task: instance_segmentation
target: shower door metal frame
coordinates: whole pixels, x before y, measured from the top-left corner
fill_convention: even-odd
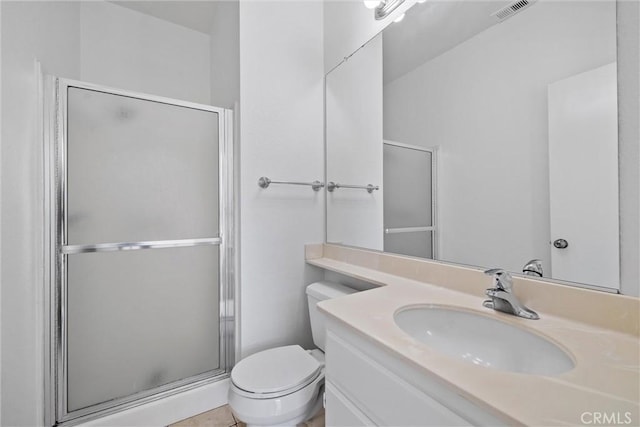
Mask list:
[[[233,110],[119,89],[73,80],[47,76],[45,80],[44,143],[44,232],[45,291],[44,340],[44,419],[45,425],[72,425],[94,419],[157,400],[228,377],[235,362],[235,351],[237,292],[235,258],[234,189]],[[68,254],[95,251],[154,249],[169,247],[197,246],[204,244],[219,245],[219,368],[154,388],[70,412],[67,411],[67,342],[65,316],[67,311],[66,290],[66,262]],[[208,239],[192,239],[152,242],[131,242],[119,244],[64,246],[66,242],[66,205],[67,94],[70,87],[100,92],[113,95],[216,113],[218,118],[219,172],[219,236]]]
[[[431,232],[431,241],[432,259],[437,260],[439,244],[438,238],[437,205],[437,147],[430,148],[403,143],[385,139],[382,146],[387,145],[412,150],[430,153],[431,157],[431,226],[423,227],[403,227],[387,228],[385,225],[383,232],[385,234],[393,234],[419,232]]]

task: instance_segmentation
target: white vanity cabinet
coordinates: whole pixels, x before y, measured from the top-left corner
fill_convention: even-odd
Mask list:
[[[373,342],[351,331],[345,326],[336,321],[330,321],[328,325],[326,351],[326,423],[327,427],[338,426],[437,426],[506,425],[504,421],[481,409],[443,384],[416,369]]]

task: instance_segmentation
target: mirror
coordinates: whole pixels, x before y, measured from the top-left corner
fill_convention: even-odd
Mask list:
[[[326,139],[327,181],[337,184],[327,192],[327,242],[484,267],[496,267],[562,281],[619,290],[618,139],[616,60],[616,5],[614,1],[566,1],[524,0],[515,2],[495,1],[455,1],[416,3],[401,22],[390,25],[326,76]]]

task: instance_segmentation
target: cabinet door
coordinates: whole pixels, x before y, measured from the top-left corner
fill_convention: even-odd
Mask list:
[[[338,391],[335,385],[328,381],[326,382],[325,395],[326,416],[325,423],[327,427],[338,427],[342,426],[349,427],[355,427],[374,426],[375,424],[370,420],[351,402],[342,393]]]
[[[354,346],[329,331],[326,358],[326,377],[329,382],[371,420],[377,425],[398,426],[470,426],[467,421],[422,391],[416,388],[374,360]],[[327,420],[334,420],[338,423],[347,421],[339,419],[338,415],[332,413],[332,405],[327,405]]]

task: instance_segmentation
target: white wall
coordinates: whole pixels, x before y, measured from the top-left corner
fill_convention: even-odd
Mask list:
[[[215,1],[215,9],[214,20],[210,35],[211,101],[212,105],[232,109],[239,100],[240,85],[239,54],[240,50],[239,41],[239,0]]]
[[[184,100],[209,104],[211,99],[210,50],[209,36],[205,34],[126,8],[108,2],[98,1],[81,2],[81,79],[89,82]]]
[[[621,248],[621,292],[630,295],[640,296],[640,249],[640,138],[640,84],[640,4],[636,1],[618,1],[617,6],[618,32],[618,93],[619,139],[620,212]]]
[[[38,403],[42,390],[40,379],[42,360],[40,355],[42,338],[37,333],[37,323],[41,318],[39,301],[42,283],[42,139],[38,133],[36,115],[37,96],[34,60],[38,58],[43,63],[45,72],[78,79],[80,70],[79,21],[79,4],[71,2],[0,2],[2,13],[2,141],[1,209],[2,267],[1,273],[2,299],[2,417],[0,424],[33,426],[41,423],[42,409]]]
[[[407,0],[388,16],[381,20],[375,20],[374,11],[366,8],[361,0],[346,0],[342,1],[324,0],[324,68],[326,73],[335,67],[346,57],[352,54],[374,36],[393,21],[397,17],[415,4],[416,0]]]
[[[310,181],[323,179],[323,71],[322,2],[288,2],[242,1],[240,7],[241,164],[241,331],[242,357],[272,346],[297,343],[307,347],[312,346],[304,286],[322,278],[322,272],[305,264],[303,244],[324,241],[323,216],[323,192],[312,192],[310,187],[273,185],[267,189],[260,189],[257,184],[258,178],[263,175],[276,180]]]
[[[327,193],[327,204],[326,217],[328,242],[383,250],[383,199],[384,195],[383,178],[382,78],[382,36],[378,35],[342,64],[326,76],[325,110],[326,114],[326,141],[327,181],[353,185],[377,185],[380,189],[371,193],[364,190],[350,189],[338,189]]]
[[[541,258],[544,265],[550,265],[547,121],[547,85],[552,82],[615,61],[615,5],[609,2],[540,2],[524,12],[488,29],[462,44],[385,86],[385,138],[410,144],[440,147],[438,161],[438,195],[440,238],[440,259],[487,267],[500,266],[517,272],[528,259]]]

